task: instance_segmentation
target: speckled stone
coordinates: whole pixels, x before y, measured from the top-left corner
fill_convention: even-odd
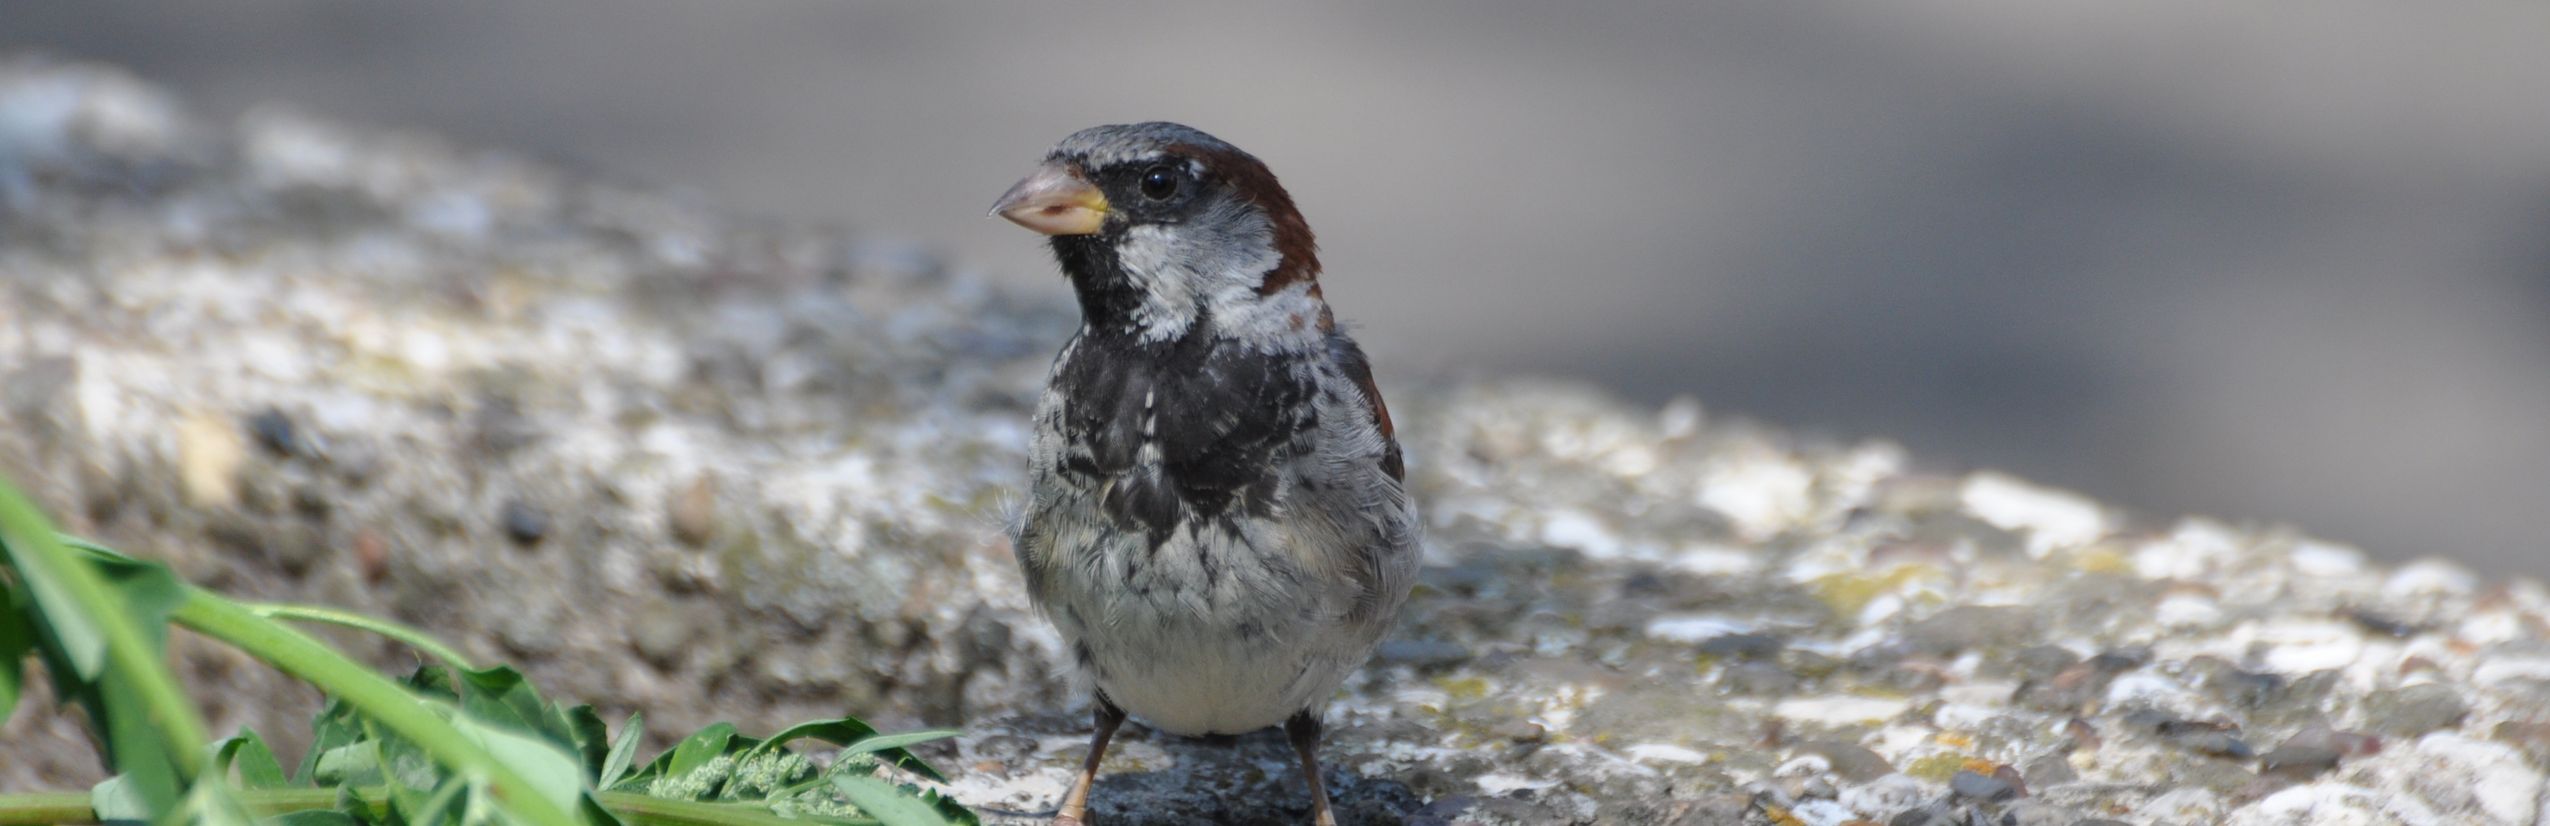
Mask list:
[[[2438,683],[2423,683],[2395,689],[2376,691],[2366,698],[2363,713],[2369,726],[2383,733],[2406,737],[2412,737],[2456,725],[2469,714],[2469,703],[2451,686]]]
[[[885,726],[963,725],[966,736],[923,748],[991,823],[1039,823],[1077,767],[1089,717],[1065,651],[1028,603],[998,526],[1023,477],[1027,411],[1075,315],[1059,288],[1015,294],[900,247],[882,252],[832,233],[732,218],[672,195],[595,184],[504,155],[261,109],[230,125],[198,120],[165,94],[109,68],[0,60],[0,382],[0,464],[67,524],[242,597],[331,603],[422,625],[475,656],[516,662],[555,694],[601,700],[606,717],[642,709],[659,737],[727,718],[751,732],[850,710]],[[1348,821],[1409,823],[2228,824],[2537,822],[2550,727],[2550,589],[2433,561],[2391,568],[2288,528],[2143,518],[2003,474],[1931,475],[1891,444],[1804,439],[1679,402],[1644,410],[1568,382],[1385,375],[1430,539],[1419,586],[1391,640],[1328,709],[1327,781]],[[1107,824],[1299,823],[1308,810],[1288,748],[1271,732],[1216,746],[1135,727],[1122,733],[1093,806]],[[1,732],[0,788],[84,784],[96,769],[68,718],[24,706]],[[185,649],[189,681],[210,698],[306,698],[270,672]],[[256,725],[293,754],[311,707],[215,705],[216,720]],[[411,654],[354,637],[356,654],[399,668]]]

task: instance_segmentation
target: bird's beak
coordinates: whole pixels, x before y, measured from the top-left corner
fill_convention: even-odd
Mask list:
[[[1100,231],[1110,207],[1102,192],[1070,166],[1060,163],[1047,163],[1008,190],[992,208],[991,213],[1045,235],[1090,235]]]

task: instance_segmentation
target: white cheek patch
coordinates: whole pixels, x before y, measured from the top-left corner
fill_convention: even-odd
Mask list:
[[[1311,282],[1296,282],[1270,295],[1260,295],[1254,285],[1217,295],[1211,303],[1213,328],[1220,337],[1254,346],[1265,352],[1294,352],[1324,344],[1325,332],[1318,326],[1324,303],[1311,294]]]
[[[1266,275],[1282,262],[1272,246],[1272,225],[1251,207],[1235,203],[1220,204],[1187,222],[1173,225],[1139,225],[1128,228],[1116,246],[1119,264],[1143,292],[1143,304],[1135,310],[1134,331],[1145,341],[1170,341],[1188,334],[1200,314],[1210,310],[1216,332],[1233,338],[1286,329],[1302,303],[1316,303],[1304,292],[1284,301],[1285,296],[1261,297],[1257,292]]]
[[[1131,320],[1144,341],[1173,340],[1183,336],[1192,326],[1199,308],[1195,289],[1203,278],[1192,268],[1193,262],[1181,247],[1178,236],[1165,226],[1143,225],[1129,228],[1116,246],[1119,263],[1143,294],[1143,302]]]

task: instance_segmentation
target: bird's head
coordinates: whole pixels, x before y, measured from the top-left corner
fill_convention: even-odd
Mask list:
[[[1047,236],[1080,300],[1089,329],[1128,333],[1143,341],[1168,342],[1200,332],[1270,348],[1308,346],[1331,324],[1316,279],[1320,268],[1313,234],[1274,175],[1257,158],[1204,132],[1170,122],[1098,126],[1069,135],[1048,153],[1042,166],[1001,197],[991,212]]]

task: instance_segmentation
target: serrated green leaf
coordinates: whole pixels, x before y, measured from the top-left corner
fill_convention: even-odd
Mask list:
[[[271,826],[362,826],[362,822],[342,811],[323,809],[313,809],[286,813],[268,818],[263,822]]]
[[[718,722],[697,731],[679,743],[662,758],[666,763],[662,776],[678,776],[689,773],[715,758],[726,754],[729,746],[736,739],[735,728],[731,723]]]
[[[596,789],[609,789],[628,774],[637,749],[643,737],[644,727],[642,714],[633,712],[623,724],[619,737],[613,743],[597,775]]]
[[[541,736],[557,735],[563,737],[570,733],[563,730],[552,731],[548,725],[546,706],[534,687],[516,670],[506,665],[460,673],[460,704],[464,711],[483,722],[512,728],[522,733]]]
[[[892,784],[866,777],[836,776],[831,782],[854,806],[887,826],[949,826],[949,822],[933,804]]]
[[[227,778],[235,766],[242,787],[250,789],[278,788],[290,785],[271,749],[253,730],[243,727],[239,733],[214,745],[212,758],[207,764],[207,774],[212,777]]]

